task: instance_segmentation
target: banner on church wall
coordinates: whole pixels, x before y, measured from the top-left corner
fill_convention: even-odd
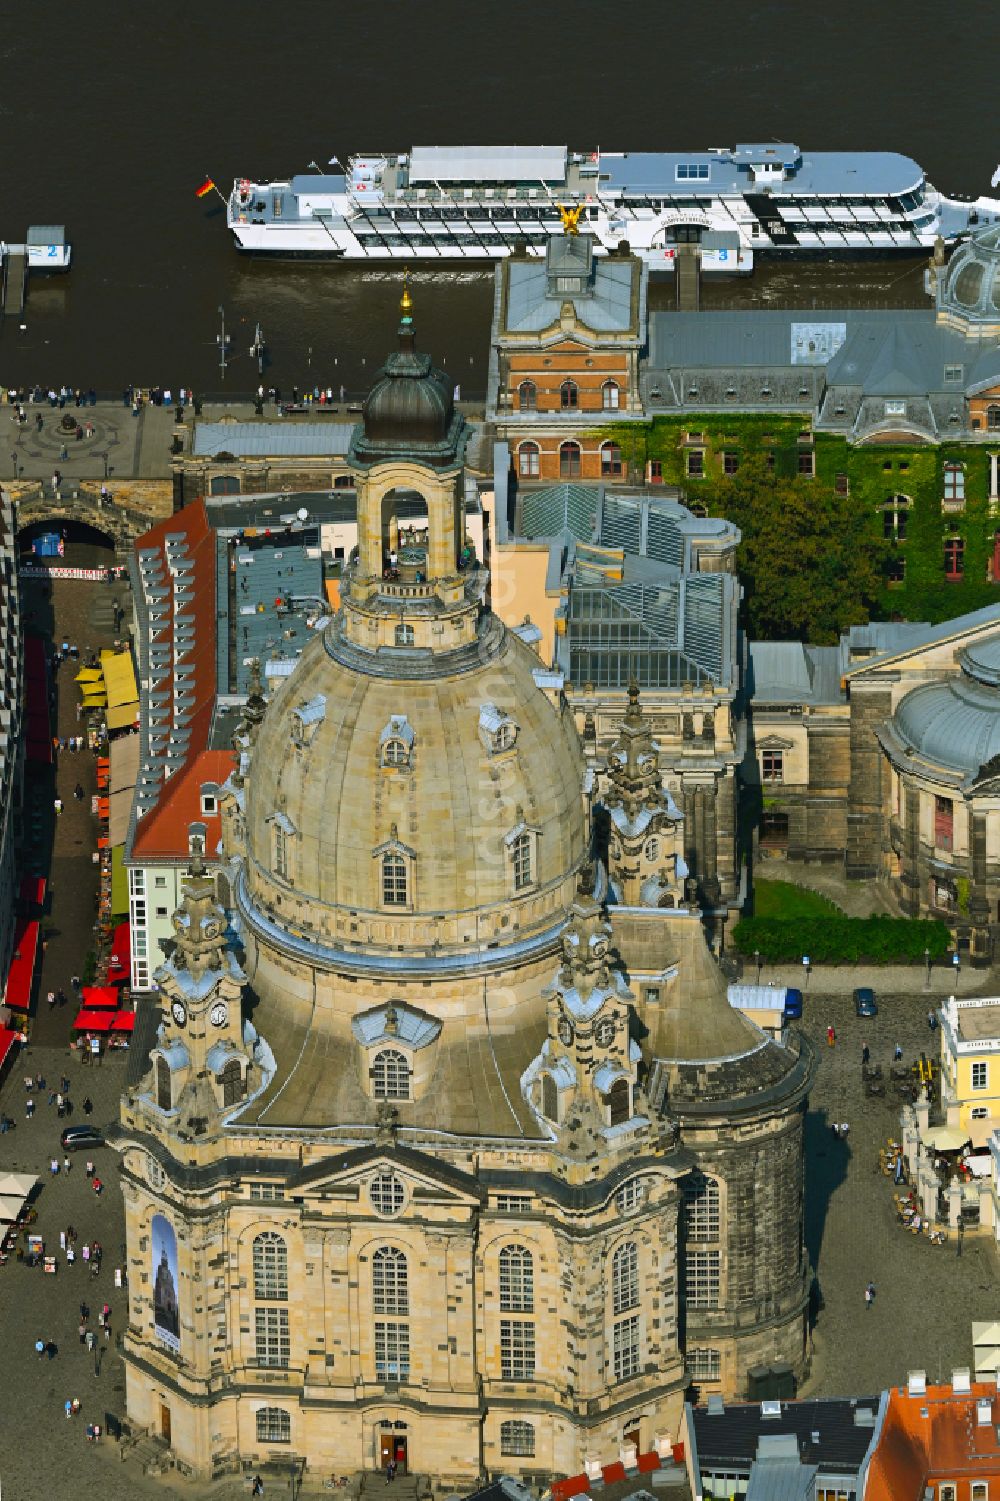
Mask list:
[[[180,1330],[178,1292],[179,1284],[176,1235],[170,1222],[161,1214],[154,1214],[151,1227],[151,1249],[154,1308],[154,1324],[156,1337],[176,1354],[180,1351]]]

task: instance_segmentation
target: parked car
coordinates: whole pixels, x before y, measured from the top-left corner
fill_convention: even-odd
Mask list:
[[[861,987],[854,990],[853,994],[856,1016],[860,1018],[867,1018],[874,1017],[879,1013],[873,989],[866,987]]]
[[[784,1009],[784,1016],[786,1020],[799,1019],[803,1016],[803,995],[801,990],[794,988],[789,988],[785,990]]]
[[[107,1145],[99,1129],[89,1125],[81,1124],[66,1127],[61,1134],[61,1144],[64,1150],[68,1151],[100,1147]]]

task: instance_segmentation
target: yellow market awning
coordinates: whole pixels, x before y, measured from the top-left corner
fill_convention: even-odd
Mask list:
[[[921,1139],[926,1146],[941,1151],[957,1151],[971,1138],[968,1129],[956,1126],[943,1125],[929,1128],[922,1133]]]
[[[82,683],[88,683],[97,682],[101,680],[103,676],[101,669],[97,668],[88,668],[84,667],[76,675],[75,681]]]
[[[139,715],[139,705],[137,699],[133,701],[117,705],[109,705],[106,719],[108,731],[125,728],[136,723]]]
[[[107,696],[103,688],[89,691],[83,695],[82,703],[85,708],[102,707],[107,704]]]
[[[107,690],[109,706],[113,707],[138,702],[138,692],[131,655],[129,651],[115,652],[106,649],[101,652],[102,669]]]

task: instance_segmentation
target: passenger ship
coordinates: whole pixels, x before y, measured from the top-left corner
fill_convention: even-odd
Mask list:
[[[699,243],[703,271],[749,271],[756,253],[873,253],[930,250],[939,235],[949,244],[973,228],[1000,219],[1000,200],[962,201],[946,198],[929,184],[917,163],[897,153],[803,153],[793,144],[770,143],[692,153],[571,152],[565,147],[415,147],[404,155],[353,156],[332,175],[317,171],[266,185],[238,178],[228,200],[227,220],[240,250],[250,253],[351,260],[492,260],[520,248],[541,255],[550,236],[567,230],[587,230],[604,251],[624,241],[658,269],[672,270],[679,244]]]

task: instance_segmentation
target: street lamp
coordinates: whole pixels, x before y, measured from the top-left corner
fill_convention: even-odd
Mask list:
[[[225,329],[225,313],[223,305],[219,305],[217,309],[221,322],[221,332],[217,337],[220,353],[220,367],[221,377],[224,381],[226,370],[227,361],[226,358],[228,341]]]
[[[759,949],[754,949],[754,959],[756,967],[756,976],[758,987],[760,983],[761,969],[761,957]]]
[[[960,971],[960,956],[957,947],[952,957],[952,962],[955,974],[958,975]]]
[[[16,452],[12,452],[10,456],[13,468],[13,477],[16,479],[18,475],[18,456]]]
[[[109,461],[109,451],[104,451],[99,455],[103,461],[104,471],[104,476],[105,482],[109,477],[110,472]]]
[[[805,974],[805,987],[808,988],[810,972],[810,959],[808,955],[804,955],[802,961]]]

